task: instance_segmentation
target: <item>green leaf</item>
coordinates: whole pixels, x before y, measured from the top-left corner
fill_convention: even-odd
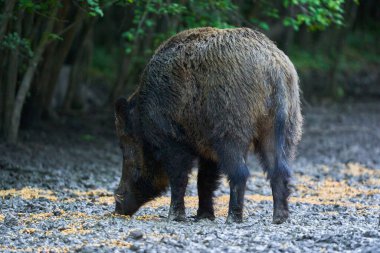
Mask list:
[[[81,140],[86,141],[88,142],[93,141],[96,139],[95,136],[88,134],[84,134],[82,135],[81,136]]]
[[[152,27],[154,25],[154,21],[150,19],[147,19],[145,22],[146,26],[148,27]]]
[[[128,55],[132,53],[132,47],[131,46],[127,46],[125,49],[125,53]]]
[[[63,38],[57,34],[51,33],[49,35],[48,33],[48,38],[51,40],[63,41]]]
[[[339,85],[336,89],[336,94],[337,98],[343,98],[345,96],[345,92],[343,88],[340,86]]]

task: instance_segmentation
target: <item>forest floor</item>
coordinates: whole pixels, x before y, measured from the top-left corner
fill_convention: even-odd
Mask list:
[[[69,118],[66,122],[46,125],[22,132],[22,143],[15,145],[0,144],[0,252],[64,252],[68,251],[89,252],[127,251],[148,252],[327,252],[379,252],[380,244],[380,127],[380,102],[366,102],[304,108],[305,122],[303,139],[299,147],[297,159],[292,163],[295,179],[295,189],[290,200],[291,219],[282,225],[272,225],[272,202],[269,184],[253,155],[249,160],[252,175],[248,183],[245,203],[244,222],[240,224],[225,224],[229,191],[227,181],[223,180],[216,194],[216,220],[195,222],[191,218],[186,222],[170,222],[166,220],[170,199],[167,194],[145,205],[133,217],[113,216],[114,207],[113,192],[117,185],[121,174],[121,157],[114,131],[112,117],[90,116],[77,120]],[[190,178],[186,199],[187,213],[189,217],[196,213],[196,168]]]

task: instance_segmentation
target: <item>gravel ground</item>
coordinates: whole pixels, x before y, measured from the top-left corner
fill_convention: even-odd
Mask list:
[[[126,251],[149,252],[260,252],[379,252],[380,244],[379,210],[380,206],[380,103],[369,102],[346,105],[323,105],[304,109],[305,127],[297,158],[293,163],[295,179],[295,189],[290,201],[291,219],[283,225],[271,225],[272,204],[270,186],[252,155],[249,160],[252,175],[248,184],[244,220],[242,224],[225,224],[229,191],[225,178],[216,194],[216,220],[195,222],[191,218],[182,223],[166,221],[170,201],[168,194],[144,206],[132,218],[112,215],[114,207],[112,192],[116,187],[121,173],[121,158],[110,117],[91,117],[80,120],[69,119],[66,123],[45,126],[22,132],[22,144],[11,146],[0,142],[0,252],[73,252],[122,252]],[[194,215],[197,207],[196,186],[196,169],[194,169],[187,192],[186,203],[188,216]]]

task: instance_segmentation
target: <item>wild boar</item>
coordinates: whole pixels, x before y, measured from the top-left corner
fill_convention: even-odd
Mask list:
[[[287,56],[270,40],[260,32],[246,28],[228,29],[219,29],[206,27],[184,31],[170,38],[158,48],[144,70],[139,87],[129,99],[119,98],[115,104],[116,130],[123,156],[123,164],[122,175],[119,186],[115,192],[116,208],[115,212],[119,214],[132,215],[146,202],[158,196],[170,185],[171,191],[171,201],[168,219],[179,221],[185,220],[184,196],[190,170],[195,159],[199,159],[198,183],[199,205],[196,218],[214,219],[213,194],[221,174],[226,174],[231,189],[227,222],[242,222],[244,196],[246,184],[249,174],[245,158],[251,146],[259,158],[270,182],[273,195],[273,222],[278,224],[286,221],[289,215],[288,202],[291,173],[288,162],[292,157],[301,136],[302,120],[300,105],[298,78],[295,68]]]

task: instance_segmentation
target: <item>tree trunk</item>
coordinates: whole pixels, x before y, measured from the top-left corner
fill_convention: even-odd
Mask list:
[[[6,85],[7,85],[4,75],[5,77],[5,70],[7,66],[7,64],[6,60],[8,59],[4,49],[3,51],[0,51],[0,132],[3,132],[5,130],[4,125],[5,110],[6,91]],[[15,0],[8,0],[10,1],[5,1],[1,15],[3,18],[2,22],[0,24],[0,40],[1,42],[6,34],[6,33],[9,21],[11,20],[11,15],[13,11],[15,5],[17,1]]]
[[[2,40],[5,35],[6,30],[8,25],[9,20],[11,19],[11,15],[13,11],[15,5],[17,1],[15,0],[8,0],[4,2],[6,3],[5,4],[4,11],[2,15],[4,17],[5,17],[3,22],[0,25],[0,41]]]
[[[56,41],[49,46],[44,55],[45,60],[41,69],[43,69],[39,71],[40,75],[32,84],[32,92],[33,96],[27,101],[28,107],[23,119],[27,125],[31,125],[31,124],[39,121],[43,115],[47,115],[49,117],[56,117],[55,111],[51,108],[51,104],[54,91],[56,87],[58,77],[63,64],[69,51],[72,46],[73,41],[79,29],[86,14],[83,10],[72,5],[69,0],[65,1],[64,8],[59,11],[58,15],[61,20],[65,20],[65,23],[60,22],[55,25],[54,30],[56,34],[62,35],[63,39],[62,41]]]
[[[21,114],[25,99],[36,71],[36,68],[41,59],[43,53],[45,49],[48,42],[48,36],[53,30],[55,18],[50,18],[48,21],[45,32],[42,36],[35,52],[35,53],[28,66],[26,72],[23,77],[15,99],[15,105],[13,109],[10,123],[9,128],[6,132],[10,133],[6,136],[6,140],[11,143],[17,142]],[[57,12],[58,7],[55,7],[52,13],[51,17],[55,17]]]
[[[7,81],[5,89],[4,98],[4,118],[3,122],[4,126],[4,136],[9,135],[11,116],[12,118],[12,111],[14,107],[15,96],[17,83],[19,61],[19,50],[18,46],[14,49],[10,50],[8,69],[7,76]],[[21,34],[21,28],[23,16],[23,12],[22,14],[21,10],[18,14],[17,24],[13,25],[16,28],[14,29],[17,34]]]
[[[8,56],[3,53],[1,55],[0,53],[1,58],[0,59],[0,133],[4,133],[4,113],[5,101],[4,103],[6,96],[6,81],[3,73],[5,72],[4,69],[6,69],[5,60],[6,59],[8,59]]]
[[[111,93],[109,97],[108,102],[111,103],[118,97],[125,87],[125,84],[129,74],[131,70],[131,62],[136,55],[137,55],[139,44],[141,44],[141,41],[137,32],[135,35],[136,38],[132,46],[132,52],[130,55],[126,55],[123,51],[123,57],[121,67],[119,68],[117,80],[115,84],[112,89]],[[148,13],[147,9],[145,9],[143,14],[137,26],[136,31],[138,31],[146,20]],[[148,6],[151,0],[147,0],[146,6]]]
[[[109,97],[109,101],[107,102],[111,103],[119,96],[121,91],[125,85],[129,72],[129,70],[130,62],[133,56],[131,55],[126,55],[123,51],[123,55],[122,62],[120,65],[116,82],[112,89],[111,93]]]
[[[4,122],[3,120],[4,128],[4,136],[8,136],[9,134],[10,126],[10,122],[12,115],[12,111],[14,107],[15,95],[17,81],[18,65],[18,49],[13,49],[10,53],[9,61],[9,65],[7,81],[4,95]]]
[[[53,94],[61,68],[71,47],[76,34],[79,30],[82,25],[82,22],[85,17],[86,13],[78,8],[75,18],[69,30],[67,30],[63,38],[62,45],[61,42],[58,46],[59,50],[56,54],[54,58],[55,58],[55,62],[50,78],[44,99],[43,110],[46,112],[50,112],[51,108],[51,103]]]
[[[131,71],[131,63],[134,58],[137,54],[139,50],[139,39],[136,39],[136,40],[133,46],[133,50],[131,54],[127,56],[123,51],[123,55],[122,62],[118,71],[118,74],[116,82],[112,89],[111,93],[108,100],[108,103],[113,103],[113,101],[115,101],[117,97],[121,96],[121,94],[124,89],[125,88],[127,79]]]
[[[57,51],[59,51],[59,41],[52,41],[47,47],[43,53],[43,57],[44,61],[40,65],[31,86],[31,95],[26,101],[26,105],[25,110],[22,116],[21,126],[25,125],[30,126],[34,123],[39,121],[43,112],[46,96],[49,84],[54,67],[57,63]],[[70,9],[70,3],[66,0],[65,0],[62,7],[57,12],[56,18],[60,20],[60,22],[55,22],[53,29],[54,33],[58,34],[60,32],[65,29],[65,25],[68,23],[68,19],[67,15]],[[36,19],[39,21],[44,19],[44,17]]]
[[[312,37],[312,33],[310,32],[306,26],[302,26],[299,31],[296,35],[296,41],[295,43],[301,48],[311,48],[313,49],[315,43],[314,42]]]
[[[332,62],[332,66],[328,74],[328,82],[330,89],[330,94],[336,99],[340,99],[344,96],[344,92],[343,88],[337,81],[337,76],[341,59],[341,55],[346,43],[346,39],[350,29],[354,23],[357,12],[357,6],[354,2],[350,2],[347,8],[347,14],[345,18],[347,26],[338,31],[336,42],[334,47],[332,48],[333,52],[331,52]]]
[[[78,48],[80,48],[76,54],[73,62],[71,71],[70,76],[69,85],[67,89],[62,107],[63,111],[68,112],[71,110],[72,103],[76,93],[78,89],[79,84],[85,81],[87,77],[88,67],[91,62],[92,50],[92,43],[93,30],[96,18],[93,19],[85,23],[81,32],[81,38],[79,39]]]
[[[30,126],[38,120],[42,114],[43,102],[44,94],[50,79],[50,77],[55,60],[55,57],[57,45],[57,41],[52,41],[46,48],[42,58],[44,59],[39,65],[38,70],[31,86],[30,92],[32,95],[27,99],[26,103],[26,107],[24,112],[22,118],[21,126],[26,125]]]
[[[35,15],[32,11],[31,13],[26,12],[28,13],[24,13],[24,16],[22,24],[23,32],[22,30],[22,35],[24,38],[28,38],[31,41],[33,41],[33,37],[31,36],[35,36],[36,33],[32,30],[39,26],[36,25],[39,25],[35,23]]]

